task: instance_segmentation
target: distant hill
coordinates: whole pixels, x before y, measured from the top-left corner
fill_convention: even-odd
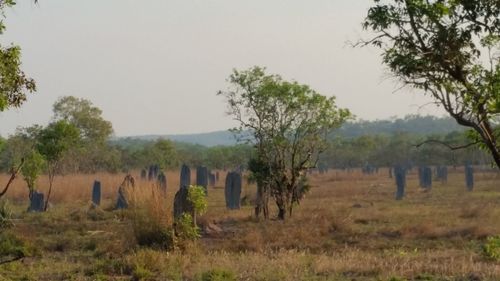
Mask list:
[[[153,141],[159,139],[168,139],[177,142],[195,144],[209,147],[221,145],[222,146],[230,146],[236,144],[237,142],[232,132],[226,131],[218,131],[214,132],[193,134],[169,135],[153,135],[133,136],[115,139],[114,142],[123,143],[123,142],[132,143],[135,141],[141,142],[146,141]]]
[[[363,120],[347,123],[333,133],[332,136],[339,136],[347,138],[354,138],[364,135],[385,134],[389,135],[398,132],[404,132],[419,135],[446,134],[456,131],[462,131],[466,129],[458,124],[450,117],[418,116],[412,115],[401,118],[394,118],[386,120],[367,121]],[[233,145],[237,143],[236,139],[232,133],[228,131],[217,131],[208,133],[173,135],[153,135],[133,136],[115,139],[114,142],[121,143],[125,142],[129,144],[136,142],[151,141],[159,139],[169,139],[175,142],[180,142],[201,145],[210,147],[220,145]]]

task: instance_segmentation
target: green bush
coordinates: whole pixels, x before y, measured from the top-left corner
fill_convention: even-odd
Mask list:
[[[8,203],[6,202],[8,201],[1,201],[0,204],[0,231],[1,231],[12,226],[12,212]]]
[[[397,277],[390,277],[392,278],[388,279],[388,281],[405,281],[408,280],[403,278]]]
[[[483,246],[483,252],[484,256],[491,260],[500,261],[500,236],[491,236],[493,237],[488,237],[487,240]]]
[[[205,272],[204,272],[196,279],[199,281],[232,281],[236,280],[235,274],[232,272],[227,270],[221,269],[212,269],[212,270]]]
[[[200,215],[206,212],[207,208],[208,208],[208,204],[205,192],[205,189],[201,186],[190,186],[188,190],[188,199],[191,203],[193,207],[196,214],[196,215]]]
[[[197,226],[193,223],[193,219],[191,215],[187,213],[183,213],[176,221],[176,225],[175,229],[176,231],[176,235],[180,242],[190,240],[195,240],[201,237],[199,227]]]
[[[144,280],[152,280],[152,279],[154,275],[151,271],[141,266],[136,266],[133,271],[133,280],[141,281]]]
[[[11,260],[25,257],[29,255],[29,250],[23,241],[12,234],[8,233],[0,233],[0,257],[1,261],[6,260]]]

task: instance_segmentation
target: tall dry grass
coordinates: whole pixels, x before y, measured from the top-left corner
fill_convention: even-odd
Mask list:
[[[14,231],[33,241],[55,239],[80,233],[82,242],[93,238],[87,231],[103,231],[106,238],[100,239],[99,252],[115,253],[112,257],[124,263],[125,269],[105,269],[108,275],[131,274],[135,270],[149,271],[153,279],[193,280],[197,275],[214,268],[230,269],[241,280],[387,280],[392,276],[401,276],[411,279],[423,273],[450,279],[465,278],[471,274],[479,276],[483,280],[500,280],[500,265],[481,257],[481,245],[486,237],[500,234],[500,177],[498,173],[475,173],[476,185],[473,192],[466,192],[464,175],[459,169],[450,171],[448,184],[434,182],[431,192],[423,192],[418,186],[418,177],[416,171],[409,174],[406,195],[403,201],[394,201],[395,186],[386,169],[381,169],[377,175],[364,175],[358,170],[351,172],[333,170],[323,175],[315,174],[310,177],[311,191],[295,209],[292,217],[283,222],[275,220],[266,221],[253,219],[253,206],[243,206],[241,210],[226,211],[223,188],[225,173],[221,172],[219,183],[208,191],[209,210],[200,220],[204,224],[214,224],[222,230],[215,233],[206,233],[196,245],[183,251],[168,252],[134,247],[115,249],[116,241],[122,241],[120,245],[130,243],[130,233],[153,224],[166,226],[171,224],[173,198],[179,184],[179,171],[167,172],[168,187],[166,194],[162,194],[154,183],[140,180],[138,171],[133,173],[138,184],[129,194],[132,215],[146,215],[147,219],[134,226],[134,219],[116,219],[116,212],[106,211],[110,215],[103,221],[71,221],[71,211],[89,205],[93,180],[102,180],[104,205],[114,206],[118,185],[123,181],[124,174],[70,175],[58,178],[54,187],[54,209],[43,215],[26,215],[26,223],[18,223]],[[75,245],[62,252],[53,251],[52,243],[48,243],[46,255],[35,258],[41,268],[32,270],[41,276],[48,274],[42,265],[52,264],[60,271],[77,272],[81,264],[71,261],[68,256],[88,259],[88,255]],[[26,205],[27,192],[23,182],[18,180],[8,194],[7,198]],[[242,195],[254,195],[255,187],[244,182]],[[63,280],[55,272],[44,280]],[[88,261],[93,265],[102,262],[101,257]],[[40,187],[46,186],[46,178],[40,180]],[[276,215],[276,207],[271,203],[271,212]],[[196,180],[193,171],[191,179]]]

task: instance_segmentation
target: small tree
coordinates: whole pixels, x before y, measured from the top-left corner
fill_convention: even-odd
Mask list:
[[[29,164],[26,160],[30,160],[30,155],[33,153],[37,137],[42,127],[35,125],[27,128],[18,128],[15,134],[9,137],[5,145],[5,147],[0,156],[0,164],[4,167],[10,170],[11,176],[5,188],[0,193],[1,198],[7,191],[19,172],[23,173],[24,165]]]
[[[36,150],[32,150],[29,154],[25,156],[24,160],[24,164],[21,169],[21,173],[27,185],[29,192],[29,198],[31,199],[36,187],[36,181],[39,176],[43,171],[45,167],[45,160],[43,156]]]
[[[350,117],[349,110],[336,107],[334,96],[329,98],[319,94],[308,86],[293,82],[284,81],[279,75],[265,75],[264,68],[255,67],[248,70],[240,71],[235,70],[229,78],[232,88],[219,94],[226,98],[228,105],[228,114],[240,123],[240,127],[233,129],[245,140],[255,145],[256,155],[252,165],[258,162],[259,169],[253,169],[253,173],[259,173],[255,178],[260,189],[258,193],[262,196],[272,195],[279,209],[278,218],[285,219],[287,213],[291,215],[294,204],[299,203],[302,197],[302,182],[307,169],[315,167],[319,156],[326,147],[326,138],[329,133]],[[266,199],[258,201],[266,202]]]
[[[207,211],[208,205],[204,187],[200,186],[192,185],[187,188],[187,198],[188,208],[176,219],[175,224],[175,232],[177,237],[181,240],[194,240],[200,237],[200,231],[196,221],[197,216],[201,215]]]
[[[80,138],[80,133],[77,127],[63,120],[64,121],[58,121],[49,125],[41,131],[38,139],[37,148],[41,155],[43,155],[47,162],[47,166],[49,181],[49,189],[45,203],[44,209],[47,209],[52,189],[54,179],[58,171],[60,161],[63,157],[65,152],[70,148],[78,145]]]
[[[371,40],[360,42],[362,46],[373,45],[383,50],[383,62],[403,84],[419,89],[432,96],[437,104],[445,109],[459,124],[469,128],[473,131],[474,144],[479,144],[488,150],[497,166],[500,167],[500,2],[492,0],[435,0],[431,1],[413,0],[374,0],[374,6],[370,8],[363,24],[364,28],[377,34]]]

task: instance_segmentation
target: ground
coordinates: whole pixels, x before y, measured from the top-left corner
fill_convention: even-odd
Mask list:
[[[295,207],[292,218],[283,221],[254,219],[251,202],[235,212],[226,210],[223,191],[224,172],[214,188],[209,188],[207,213],[197,219],[204,231],[200,239],[169,251],[137,245],[137,210],[112,211],[119,185],[124,174],[69,175],[56,179],[51,210],[42,214],[27,213],[27,188],[20,178],[6,196],[14,212],[14,226],[4,231],[3,235],[22,242],[27,258],[0,266],[0,280],[361,280],[461,280],[500,280],[500,262],[485,254],[484,249],[487,239],[500,234],[500,174],[495,172],[477,172],[474,192],[466,192],[463,170],[450,168],[449,183],[434,182],[432,190],[425,192],[418,188],[416,173],[409,174],[407,193],[403,201],[394,201],[395,185],[387,170],[382,169],[376,175],[364,175],[359,172],[331,171],[324,175],[311,174],[312,189],[300,205]],[[149,210],[154,203],[159,206],[151,213],[170,223],[173,195],[178,188],[178,171],[168,172],[168,191],[166,197],[152,196],[154,188],[150,182],[138,180],[134,197],[141,198],[154,197],[156,201],[143,200]],[[92,208],[90,203],[92,182],[96,179],[101,180],[103,187],[103,202],[100,208]],[[252,201],[255,187],[245,182],[242,196]],[[46,178],[39,181],[40,188],[46,186]],[[1,182],[7,181],[4,175]]]

